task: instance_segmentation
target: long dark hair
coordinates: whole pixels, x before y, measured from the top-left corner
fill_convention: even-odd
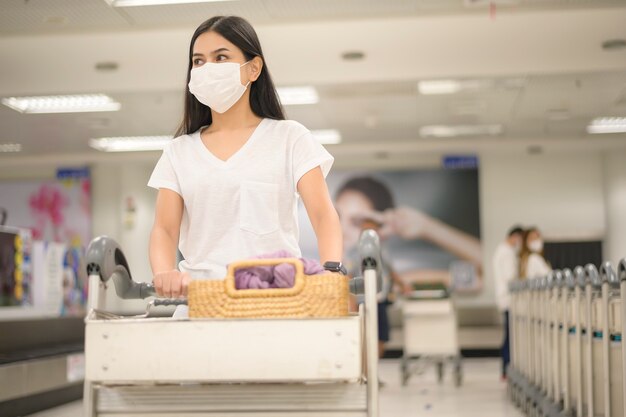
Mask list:
[[[537,227],[529,227],[524,231],[523,238],[522,248],[520,253],[519,272],[519,276],[522,278],[527,278],[526,276],[528,260],[532,252],[528,246],[527,240],[530,234],[534,232],[540,233]],[[544,252],[543,250],[538,254],[542,257],[544,257]]]
[[[256,116],[280,120],[285,120],[282,107],[263,54],[259,39],[255,31],[248,21],[240,17],[234,16],[216,16],[205,21],[196,29],[191,39],[189,50],[189,55],[186,86],[189,82],[192,65],[193,47],[197,38],[202,34],[211,30],[222,36],[241,50],[248,61],[258,56],[262,59],[264,64],[258,79],[250,85],[250,106]],[[185,99],[183,119],[176,132],[175,136],[193,133],[201,127],[212,123],[212,117],[210,108],[199,102],[185,86]]]

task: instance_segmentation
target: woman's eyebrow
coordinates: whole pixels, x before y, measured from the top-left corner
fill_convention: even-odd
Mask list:
[[[216,54],[222,52],[230,52],[230,50],[224,47],[220,48],[219,48],[211,52],[211,54]]]
[[[214,55],[221,52],[230,52],[230,50],[224,47],[220,48],[219,48],[209,53],[211,54],[208,55]],[[192,57],[196,57],[196,56],[200,57],[204,57],[204,54],[200,52],[196,52],[192,54]]]

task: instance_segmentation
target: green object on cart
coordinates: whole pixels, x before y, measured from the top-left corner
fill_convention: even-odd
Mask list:
[[[411,300],[429,300],[446,298],[450,298],[450,293],[448,289],[445,285],[438,283],[413,283],[412,286],[413,291],[405,297]]]

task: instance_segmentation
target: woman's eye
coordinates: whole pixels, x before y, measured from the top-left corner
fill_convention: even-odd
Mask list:
[[[202,63],[204,63],[202,59],[197,58],[192,61],[194,66],[200,66],[204,64]]]
[[[227,60],[228,58],[227,56],[223,55],[219,55],[217,56],[216,57],[216,61],[220,62],[221,61]]]

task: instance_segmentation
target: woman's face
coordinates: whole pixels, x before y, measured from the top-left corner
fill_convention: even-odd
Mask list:
[[[526,242],[528,246],[532,242],[537,240],[541,240],[541,235],[538,231],[534,230],[528,234]]]
[[[372,211],[374,207],[369,199],[363,194],[357,191],[351,190],[346,190],[338,196],[335,203],[335,207],[339,215],[343,235],[344,249],[347,250],[355,246],[358,242],[365,218],[364,215]]]
[[[217,32],[210,31],[202,34],[197,37],[193,46],[192,63],[192,68],[200,67],[208,62],[213,63],[224,63],[229,62],[243,65],[246,61],[244,54],[240,49]],[[246,85],[249,81],[255,81],[260,70],[260,64],[262,61],[259,57],[255,57],[249,64],[240,68],[242,85]]]
[[[532,230],[528,235],[526,240],[526,244],[528,248],[531,252],[537,253],[541,253],[543,249],[543,241],[541,235],[538,231]]]

